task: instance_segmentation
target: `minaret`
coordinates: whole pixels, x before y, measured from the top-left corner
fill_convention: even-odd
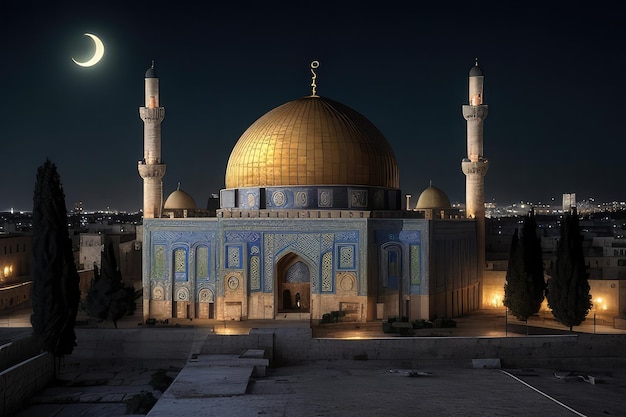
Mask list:
[[[483,123],[488,113],[488,106],[484,104],[483,85],[484,77],[476,58],[476,62],[469,72],[469,105],[463,105],[463,115],[467,122],[467,157],[462,160],[462,170],[466,177],[466,218],[475,218],[477,231],[478,271],[480,278],[485,265],[485,219],[484,196],[484,178],[488,169],[488,161],[483,155]]]
[[[139,107],[139,114],[144,123],[144,158],[138,162],[138,171],[144,182],[143,195],[143,218],[160,218],[163,205],[162,179],[166,170],[166,165],[161,162],[161,126],[165,113],[165,108],[159,105],[159,79],[156,74],[153,61],[151,67],[145,72],[145,107]]]

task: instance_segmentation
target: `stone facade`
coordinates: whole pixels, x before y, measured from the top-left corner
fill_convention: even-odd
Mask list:
[[[148,219],[144,221],[143,274],[144,314],[146,319],[199,318],[223,320],[272,319],[283,314],[297,313],[316,320],[337,311],[345,320],[368,321],[389,316],[405,316],[415,319],[468,311],[477,307],[470,293],[477,285],[476,270],[474,221],[434,221],[422,219],[380,219],[364,216],[349,218],[235,218],[229,217],[182,219]],[[439,262],[432,277],[432,262]]]

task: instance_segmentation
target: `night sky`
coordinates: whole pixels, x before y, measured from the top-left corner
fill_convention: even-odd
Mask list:
[[[390,142],[399,164],[402,193],[413,194],[413,203],[430,182],[445,191],[453,202],[465,201],[465,179],[459,163],[466,155],[466,124],[460,106],[467,104],[468,72],[477,56],[485,77],[485,102],[490,108],[485,124],[484,156],[491,161],[485,181],[486,200],[502,204],[523,201],[560,202],[563,192],[575,192],[579,200],[593,197],[598,201],[626,200],[626,104],[626,12],[622,1],[587,2],[584,8],[567,1],[548,6],[526,2],[464,2],[462,8],[455,2],[414,2],[336,2],[305,2],[213,2],[155,1],[91,4],[80,2],[70,7],[11,1],[3,5],[0,29],[0,70],[2,110],[0,114],[0,210],[30,210],[37,168],[48,158],[58,166],[69,209],[81,200],[87,210],[106,209],[136,211],[142,206],[142,183],[136,165],[143,155],[143,125],[137,109],[144,104],[144,73],[154,59],[166,114],[162,127],[162,159],[168,165],[164,181],[164,199],[179,183],[203,208],[209,196],[224,187],[224,174],[230,152],[241,134],[260,116],[281,104],[311,94],[310,62],[318,59],[317,94],[351,106],[372,121]],[[92,68],[77,67],[70,58],[88,59],[94,45],[83,33],[94,33],[103,40],[106,50],[103,60]]]

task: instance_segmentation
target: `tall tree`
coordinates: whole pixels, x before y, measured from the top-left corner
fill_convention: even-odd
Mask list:
[[[115,258],[113,243],[109,241],[105,246],[102,257],[101,270],[94,266],[94,279],[87,295],[86,299],[88,312],[91,317],[97,318],[103,320],[112,320],[116,329],[117,327],[117,321],[126,315],[130,315],[135,311],[137,294],[132,286],[125,286]]]
[[[508,270],[504,289],[505,291],[504,303],[518,319],[525,321],[531,316],[539,311],[544,298],[544,293],[546,285],[544,278],[541,244],[536,232],[536,221],[532,210],[524,219],[521,238],[518,238],[518,233],[516,229],[512,240]]]
[[[552,270],[552,275],[548,282],[548,303],[555,318],[561,323],[568,326],[571,332],[573,327],[580,324],[585,318],[592,306],[588,276],[586,272],[582,242],[582,237],[580,233],[578,216],[575,207],[572,212],[564,216],[560,231],[560,239],[558,243],[556,257]]]
[[[64,192],[55,164],[48,160],[38,168],[33,200],[33,278],[32,301],[33,312],[31,322],[36,340],[41,344],[42,350],[50,352],[56,357],[71,354],[76,344],[76,337],[74,329],[80,297],[79,277],[74,263],[71,240],[69,236],[67,215]]]

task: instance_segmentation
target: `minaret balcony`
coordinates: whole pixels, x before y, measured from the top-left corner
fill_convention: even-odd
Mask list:
[[[158,179],[162,178],[165,174],[166,168],[166,164],[147,164],[143,161],[138,161],[138,170],[141,177],[145,179],[155,178]]]
[[[463,116],[467,121],[477,119],[483,120],[487,117],[488,113],[488,105],[471,106],[473,105],[463,105]]]
[[[155,121],[159,123],[163,121],[165,114],[165,108],[163,107],[147,108],[149,107],[139,107],[139,111],[141,119],[145,122],[155,122]]]
[[[477,175],[485,176],[487,172],[489,164],[487,159],[482,158],[477,161],[472,161],[468,159],[463,159],[461,164],[463,173],[467,176],[470,175],[474,175],[479,174]]]

